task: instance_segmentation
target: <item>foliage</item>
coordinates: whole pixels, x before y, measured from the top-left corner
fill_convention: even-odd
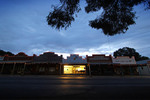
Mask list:
[[[86,13],[95,12],[101,10],[103,10],[102,14],[97,17],[96,19],[89,21],[89,25],[93,28],[98,29],[102,29],[105,35],[113,35],[117,34],[124,33],[127,31],[129,26],[135,24],[135,18],[136,20],[135,11],[133,11],[133,9],[134,6],[143,3],[141,4],[145,4],[147,9],[150,9],[150,0],[86,0],[87,7],[86,5],[85,9]],[[75,16],[80,10],[79,1],[81,0],[60,0],[61,6],[53,6],[53,8],[54,10],[50,12],[47,18],[48,25],[52,26],[50,27],[55,27],[56,29],[60,29],[64,28],[66,29],[71,26],[71,23],[75,20]]]
[[[137,52],[136,51],[134,48],[124,47],[122,48],[121,48],[114,52],[114,54],[113,54],[115,57],[120,56],[127,56],[131,57],[134,56],[136,61],[150,59],[148,57],[142,56]]]
[[[53,26],[51,27],[56,27],[56,29],[58,29],[63,28],[68,29],[66,28],[70,26],[72,21],[74,21],[74,13],[79,12],[80,10],[79,4],[79,0],[61,0],[59,1],[63,4],[59,7],[55,7],[57,6],[52,7],[54,8],[54,11],[50,12],[48,16],[47,17],[48,26],[49,25]]]
[[[14,54],[10,52],[5,52],[7,51],[0,50],[0,56],[6,56],[4,55],[14,56]]]

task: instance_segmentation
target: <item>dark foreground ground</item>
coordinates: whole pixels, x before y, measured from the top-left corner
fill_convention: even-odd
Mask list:
[[[90,77],[86,76],[75,76],[77,77],[69,76],[70,77],[64,76],[0,76],[0,100],[67,100],[117,100],[150,100],[150,77],[121,77],[99,76]]]

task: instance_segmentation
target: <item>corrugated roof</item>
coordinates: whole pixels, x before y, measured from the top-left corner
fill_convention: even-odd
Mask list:
[[[0,61],[0,63],[24,63],[29,62],[31,61]]]
[[[138,64],[147,64],[148,61],[150,61],[150,59],[148,60],[144,60],[135,62]]]

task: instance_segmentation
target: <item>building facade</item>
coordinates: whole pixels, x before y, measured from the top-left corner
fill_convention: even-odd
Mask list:
[[[111,55],[107,56],[98,54],[94,54],[96,55],[88,56],[89,55],[86,56],[87,60],[88,65],[89,63],[90,69],[90,74],[93,75],[113,75],[114,73],[112,63],[112,56]]]
[[[139,75],[143,76],[146,75],[150,75],[150,60],[144,60],[140,61],[137,61],[138,67]]]
[[[87,63],[86,59],[83,59],[82,57],[77,54],[72,54],[68,57],[66,58],[68,59],[63,59],[62,68],[62,74],[67,75],[65,74],[69,75],[68,74],[80,75],[84,75],[88,74],[88,70]]]
[[[47,52],[38,56],[34,55],[33,56],[29,56],[22,52],[18,53],[17,55],[13,56],[9,56],[7,55],[2,58],[1,56],[0,66],[0,70],[1,74],[10,74],[14,75],[12,74],[31,75],[47,75],[52,74],[57,75],[61,72],[59,71],[60,69],[60,63],[62,63],[62,56],[58,56],[57,54],[54,54],[54,52]]]
[[[112,60],[115,74],[118,75],[138,75],[139,74],[138,71],[136,62],[134,57],[132,56],[131,58],[127,56],[118,56],[120,57],[112,58]]]
[[[31,62],[33,61],[33,56],[29,56],[22,52],[19,53],[14,56],[10,56],[6,55],[2,58],[4,59],[0,61],[1,71],[0,70],[1,74],[13,74],[11,75],[16,74],[24,74],[25,66]]]
[[[45,52],[45,53],[38,56],[34,55],[33,59],[32,66],[34,66],[33,70],[35,71],[32,71],[36,74],[44,74],[48,75],[52,74],[55,75],[59,75],[60,73],[59,69],[60,71],[60,63],[62,63],[62,56],[63,55],[59,56],[53,52]]]
[[[91,56],[88,56],[87,54],[86,58],[83,58],[77,54],[72,54],[65,59],[64,59],[62,55],[60,56],[59,56],[53,52],[46,52],[38,56],[37,55],[29,56],[22,52],[21,52],[13,56],[4,55],[6,56],[0,56],[0,74],[19,75],[150,75],[150,60],[144,61],[140,61],[136,63],[135,58],[133,57],[129,58],[131,57],[124,56],[115,58],[114,59],[111,55],[107,56],[103,54],[95,54]]]

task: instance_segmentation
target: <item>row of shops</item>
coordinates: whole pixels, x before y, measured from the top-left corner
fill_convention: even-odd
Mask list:
[[[86,58],[82,58],[82,57],[76,54],[72,54],[65,59],[64,59],[62,55],[60,56],[59,56],[53,52],[45,52],[45,53],[38,56],[34,55],[33,56],[29,56],[22,52],[21,52],[14,56],[10,56],[6,55],[2,57],[1,55],[0,60],[0,74],[10,75],[141,75],[141,70],[143,66],[148,66],[149,69],[149,65],[144,63],[145,64],[137,64],[134,57],[128,58],[130,57],[125,56],[114,58],[111,55],[107,56],[99,54],[97,54],[90,56],[87,55]]]

